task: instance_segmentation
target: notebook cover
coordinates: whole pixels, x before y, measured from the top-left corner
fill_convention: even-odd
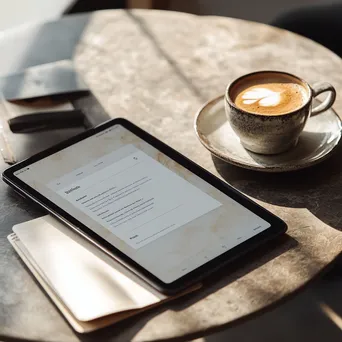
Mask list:
[[[49,215],[20,224],[13,227],[14,233],[7,237],[17,252],[73,328],[80,333],[89,332],[117,322],[166,301],[175,298],[163,295],[145,283],[114,260],[107,256],[98,249],[67,227]],[[193,291],[200,287],[200,284],[177,296],[177,297]]]

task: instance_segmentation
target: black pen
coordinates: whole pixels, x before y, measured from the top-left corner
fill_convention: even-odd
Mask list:
[[[22,115],[9,119],[8,122],[10,128],[13,133],[30,133],[34,132],[50,130],[67,128],[76,127],[88,127],[88,122],[86,117],[82,111],[78,109],[73,110],[59,111],[41,112],[29,114]]]

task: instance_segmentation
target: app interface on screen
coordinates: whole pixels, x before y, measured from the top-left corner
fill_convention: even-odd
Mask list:
[[[251,237],[268,228],[270,224],[180,165],[120,125],[116,125],[16,172],[16,176],[48,198],[164,282],[169,283],[179,278]]]

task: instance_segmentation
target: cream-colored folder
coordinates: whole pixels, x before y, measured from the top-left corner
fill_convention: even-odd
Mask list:
[[[74,329],[81,333],[89,332],[109,325],[173,298],[165,296],[154,289],[127,270],[117,262],[105,254],[67,227],[49,215],[20,224],[13,227],[13,233],[7,237],[22,259]],[[181,294],[182,295],[200,287],[196,286]]]

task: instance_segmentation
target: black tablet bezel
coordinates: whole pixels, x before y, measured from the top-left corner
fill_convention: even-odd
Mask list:
[[[232,187],[159,140],[125,119],[118,118],[106,122],[100,125],[39,153],[5,170],[2,175],[3,180],[23,195],[33,200],[42,206],[59,219],[66,223],[104,251],[161,292],[168,294],[174,294],[199,281],[206,275],[210,273],[260,245],[260,244],[273,238],[285,232],[287,228],[286,224],[280,219],[260,206]],[[120,125],[127,129],[184,167],[262,218],[270,223],[270,227],[235,247],[231,249],[171,283],[165,283],[141,266],[90,229],[37,191],[22,181],[14,175],[16,171],[28,166],[33,163],[111,127],[115,125]]]

